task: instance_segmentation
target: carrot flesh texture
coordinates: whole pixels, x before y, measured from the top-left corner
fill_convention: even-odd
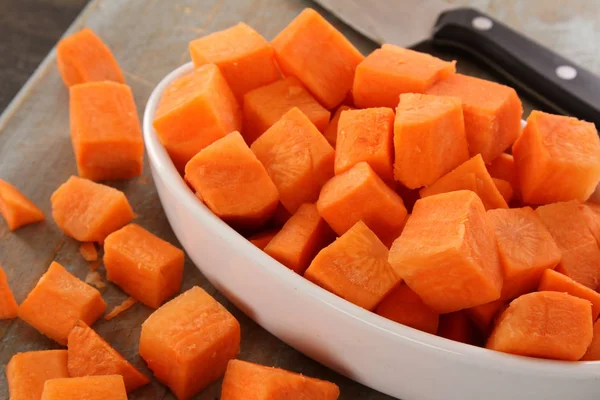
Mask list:
[[[59,378],[68,378],[69,374],[67,366],[67,350],[47,350],[43,351],[34,351],[14,354],[6,366],[6,374],[10,399],[13,400],[38,400],[41,398],[45,382],[50,379]]]
[[[118,305],[117,305],[108,313],[104,316],[105,321],[106,320],[110,320],[117,317],[118,316],[132,307],[137,303],[137,300],[132,297],[128,297],[128,298]]]
[[[510,183],[508,181],[501,179],[491,177],[498,190],[504,199],[507,204],[511,202],[514,196],[514,192],[512,187]]]
[[[343,111],[354,110],[354,108],[348,105],[343,104],[339,106],[323,132],[323,134],[327,140],[331,145],[335,149],[336,148],[338,127],[340,118]]]
[[[481,334],[487,336],[493,327],[495,318],[505,310],[508,305],[507,300],[498,300],[465,310],[467,315]]]
[[[486,165],[487,170],[492,178],[500,179],[509,182],[515,195],[518,194],[519,189],[518,176],[513,155],[505,153],[502,153],[492,161]]]
[[[94,243],[92,242],[85,242],[80,245],[79,249],[80,253],[85,260],[90,262],[95,261],[98,259],[98,253]]]
[[[140,353],[157,379],[167,385],[175,394],[179,400],[187,400],[224,374],[228,361],[238,356],[240,343],[240,327],[238,322],[226,309],[200,287],[194,287],[167,303],[153,313],[142,325],[139,349]]]
[[[18,305],[16,302],[7,280],[5,272],[0,265],[0,320],[17,318],[18,314]]]
[[[262,250],[270,243],[273,238],[279,231],[279,229],[271,229],[255,234],[248,238],[248,242],[249,241],[257,247]]]
[[[356,67],[365,57],[338,31],[314,10],[307,8],[300,13],[290,24],[275,37],[271,43],[274,49],[277,62],[283,74],[297,77],[317,99],[322,105],[329,109],[334,108],[342,102],[352,87]]]
[[[441,315],[440,316],[438,331],[438,336],[451,340],[467,344],[473,344],[474,340],[474,332],[465,310],[461,311],[459,311]]]
[[[16,188],[7,182],[0,179],[0,213],[6,222],[10,230],[13,231],[27,224],[43,221],[45,217],[42,211]]]
[[[589,202],[584,205],[586,206],[585,213],[591,233],[595,237],[600,247],[600,204],[598,204]]]
[[[307,399],[316,400],[337,400],[340,393],[338,386],[333,383],[306,376],[277,368],[264,366],[236,359],[229,361],[222,385],[221,400],[266,400],[270,399],[303,400]]]
[[[592,341],[583,357],[579,361],[600,361],[600,321],[595,321],[593,328],[593,337]]]
[[[44,390],[40,400],[109,400],[127,400],[127,394],[124,382],[123,377],[119,375],[105,375],[103,376],[93,376],[49,379],[44,385]]]
[[[594,191],[600,179],[600,140],[594,124],[570,117],[548,114],[538,111],[533,111],[527,120],[527,125],[513,147],[513,153],[516,166],[522,199],[529,204],[544,204],[563,201],[575,200],[586,201]]]
[[[388,249],[368,227],[364,222],[360,221],[336,240],[317,254],[304,274],[305,278],[335,294],[355,304],[368,310],[373,310],[381,301],[401,280],[387,261]]]
[[[418,295],[405,284],[401,284],[395,289],[389,293],[377,307],[375,312],[379,315],[394,321],[419,330],[433,334],[437,333],[439,321],[439,314],[424,304]]]
[[[426,305],[440,313],[447,313],[473,307],[499,299],[502,287],[503,279],[496,241],[493,231],[488,221],[482,202],[474,192],[466,191],[457,191],[428,197],[417,201],[400,237],[394,241],[389,254],[389,262],[412,290],[416,292]]]
[[[597,292],[577,282],[565,275],[552,270],[545,270],[538,287],[538,291],[553,291],[565,293],[590,301],[592,305],[592,316],[593,322],[597,320],[600,313],[600,294]]]
[[[487,342],[487,348],[503,352],[533,357],[572,361],[579,360],[585,353],[592,340],[593,334],[593,322],[591,316],[591,305],[589,301],[578,298],[565,293],[553,292],[534,292],[522,296],[511,302],[507,310],[501,316]]]

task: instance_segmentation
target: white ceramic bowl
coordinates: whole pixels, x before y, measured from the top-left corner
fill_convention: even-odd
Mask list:
[[[172,80],[193,70],[190,63],[177,69],[164,78],[154,90],[145,109],[143,125],[144,137],[155,183],[164,209],[174,231],[190,258],[211,283],[239,308],[268,331],[306,355],[350,378],[377,390],[404,400],[504,400],[508,399],[547,400],[580,400],[598,398],[600,394],[600,362],[568,363],[513,356],[455,342],[419,331],[385,319],[350,303],[326,291],[293,272],[261,251],[219,219],[195,197],[179,175],[153,129],[152,122],[161,93]]]

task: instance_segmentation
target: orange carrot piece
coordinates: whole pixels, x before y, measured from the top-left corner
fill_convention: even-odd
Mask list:
[[[99,291],[70,274],[63,266],[56,262],[52,262],[46,273],[41,277],[34,288],[19,307],[19,317],[35,328],[41,333],[63,345],[66,345],[68,334],[79,319],[90,326],[104,313],[106,305]]]
[[[592,234],[596,239],[600,247],[600,204],[598,204],[589,202],[584,205],[586,206],[585,213],[586,219],[587,217],[589,227]]]
[[[104,289],[106,287],[106,283],[104,281],[102,277],[98,272],[94,270],[91,270],[87,272],[84,282],[95,287],[100,290]]]
[[[583,357],[579,361],[600,361],[600,319],[594,323],[593,330],[593,337],[592,341]]]
[[[567,293],[573,296],[581,298],[590,301],[592,305],[592,317],[593,321],[597,320],[600,313],[600,294],[594,290],[591,289],[558,272],[551,270],[545,270],[542,276],[538,287],[538,291],[553,291]]]
[[[444,338],[455,341],[467,344],[473,344],[474,340],[474,331],[465,310],[440,315],[438,331],[437,335]]]
[[[47,350],[43,351],[33,351],[15,354],[6,366],[6,374],[10,399],[13,400],[38,400],[41,398],[45,382],[50,379],[59,378],[69,378],[69,373],[67,367],[67,350]]]
[[[297,108],[293,108],[284,115],[256,141],[252,144],[251,149],[264,166],[279,192],[280,200],[284,207],[292,214],[304,203],[314,202],[318,198],[322,185],[333,176],[334,170],[333,166],[334,162],[335,151],[323,136],[306,116]]]
[[[103,376],[92,376],[68,378],[57,378],[46,381],[42,395],[41,400],[119,400],[127,400],[127,394],[124,383],[123,377],[119,375],[105,375]]]
[[[16,302],[7,280],[5,272],[0,265],[0,320],[17,318],[18,314],[18,305]]]
[[[337,400],[340,393],[338,386],[333,383],[272,367],[268,367],[244,361],[235,359],[229,361],[222,385],[221,400],[281,399],[296,400],[306,399],[315,400]]]
[[[63,81],[67,87],[87,82],[102,81],[112,81],[120,83],[126,83],[123,74],[109,47],[89,28],[84,29],[60,40],[57,46],[57,65]]]
[[[206,64],[190,73],[175,80],[166,88],[158,104],[153,125],[161,142],[165,147],[177,169],[182,172],[187,162],[201,150],[216,140],[223,137],[233,131],[239,131],[241,127],[241,111],[238,103],[228,84],[217,66],[213,64]]]
[[[96,248],[94,242],[82,242],[79,248],[80,253],[85,260],[90,262],[95,261],[98,259],[98,253]]]
[[[343,34],[338,31],[318,13],[311,9],[307,8],[300,13],[288,26],[275,37],[271,43],[275,51],[277,63],[284,74],[297,77],[313,94],[319,102],[329,109],[334,108],[342,102],[352,87],[355,68],[365,58],[360,53]]]
[[[460,74],[454,74],[438,82],[426,91],[429,94],[458,97],[462,102],[466,134],[471,156],[481,153],[483,159],[487,164],[496,158],[512,145],[519,135],[521,131],[522,104],[514,89],[494,82]]]
[[[497,300],[482,305],[467,309],[466,313],[470,319],[477,328],[481,334],[487,336],[491,329],[493,329],[495,318],[499,316],[504,311],[508,305],[507,300]]]
[[[589,301],[578,298],[565,293],[553,292],[534,292],[522,296],[511,302],[508,308],[501,316],[487,342],[487,348],[503,352],[526,356],[572,361],[579,360],[585,353],[592,340],[593,334],[593,322],[591,316],[591,305]]]
[[[332,147],[336,149],[337,140],[337,136],[339,120],[343,111],[354,110],[354,108],[348,105],[343,104],[339,106],[323,132],[323,134]]]
[[[401,280],[387,261],[388,249],[368,227],[364,222],[359,221],[330,245],[320,251],[310,264],[304,275],[307,279],[333,293],[355,304],[368,310],[373,310],[381,301]]]
[[[228,361],[238,356],[240,343],[240,327],[238,321],[220,304],[202,289],[196,286],[168,302],[152,314],[142,325],[139,349],[140,354],[148,364],[157,379],[169,387],[180,400],[187,400],[224,374]]]
[[[492,229],[489,225],[482,202],[474,192],[466,191],[458,191],[428,197],[417,201],[400,237],[393,243],[389,256],[390,263],[413,291],[430,307],[440,313],[447,313],[473,307],[496,300],[500,297],[503,280],[495,236]]]
[[[110,320],[115,318],[132,307],[137,303],[137,300],[132,297],[127,297],[123,302],[118,305],[117,305],[108,313],[104,316],[105,321],[106,320]]]
[[[268,245],[273,238],[279,231],[279,229],[270,229],[255,234],[249,237],[248,240],[257,247],[262,250]]]
[[[102,260],[97,260],[90,263],[90,270],[92,271],[96,271],[102,264]]]
[[[487,165],[486,167],[489,173],[492,178],[500,179],[509,182],[515,194],[518,193],[519,187],[518,176],[514,159],[513,155],[505,153],[502,153]]]
[[[378,305],[375,312],[384,317],[407,326],[426,332],[433,334],[437,333],[439,321],[439,314],[424,304],[418,295],[413,291],[406,284],[402,283],[384,298],[382,302]]]
[[[6,222],[11,232],[22,226],[32,223],[42,221],[45,219],[43,212],[17,189],[8,183],[0,179],[0,213]]]
[[[504,199],[507,204],[512,200],[514,196],[514,192],[512,187],[510,183],[508,181],[501,179],[491,177],[498,190]]]

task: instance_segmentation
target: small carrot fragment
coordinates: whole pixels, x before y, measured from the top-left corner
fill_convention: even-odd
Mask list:
[[[92,242],[84,242],[80,244],[79,250],[81,254],[85,260],[90,262],[95,261],[98,259],[98,253],[94,243]]]
[[[514,196],[514,192],[512,187],[510,183],[508,181],[501,179],[491,177],[498,190],[504,199],[506,203],[510,203]]]
[[[257,247],[262,250],[263,250],[273,238],[279,231],[279,229],[272,229],[263,231],[249,237],[248,240]]]
[[[343,111],[350,110],[354,110],[354,108],[348,105],[342,104],[337,109],[324,131],[323,134],[332,147],[336,149],[338,126],[340,117]]]
[[[18,305],[15,300],[12,292],[8,284],[6,275],[1,266],[0,267],[0,320],[7,319],[12,319],[18,317]]]
[[[84,282],[95,287],[100,290],[105,289],[106,285],[100,274],[96,271],[94,271],[90,270],[86,275]]]
[[[377,314],[394,321],[419,330],[433,334],[437,333],[439,321],[439,314],[424,304],[418,295],[403,283],[387,295],[377,307],[375,311]]]
[[[127,297],[123,302],[118,305],[117,305],[108,313],[104,316],[105,321],[106,320],[110,320],[116,317],[122,313],[126,311],[132,307],[137,303],[137,300],[132,297]]]
[[[518,180],[518,176],[514,159],[513,155],[506,153],[502,153],[488,164],[487,163],[486,167],[491,177],[504,180],[510,183],[514,193],[518,193],[519,187]]]
[[[32,223],[42,221],[45,219],[43,212],[17,189],[8,183],[0,179],[0,213],[5,220],[10,230],[13,231],[22,226]]]
[[[92,271],[96,271],[102,264],[102,260],[97,260],[90,263],[90,270]]]

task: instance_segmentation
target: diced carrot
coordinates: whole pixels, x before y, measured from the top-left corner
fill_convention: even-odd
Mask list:
[[[534,292],[522,296],[511,302],[508,308],[501,316],[487,342],[487,348],[503,352],[526,356],[572,361],[578,360],[583,356],[592,340],[593,334],[593,322],[591,316],[591,305],[589,301],[578,298],[565,293],[553,292]]]
[[[127,400],[127,394],[124,383],[123,377],[119,375],[106,375],[102,376],[92,376],[68,378],[57,378],[46,381],[42,395],[40,400]]]
[[[206,64],[190,73],[175,80],[166,88],[158,104],[153,125],[161,142],[165,147],[177,169],[182,172],[187,162],[198,152],[216,140],[230,133],[241,129],[241,111],[239,105],[221,72],[215,64]]]
[[[600,361],[600,319],[594,323],[593,330],[593,337],[592,341],[583,357],[579,361]]]
[[[398,104],[398,99],[401,93],[423,93],[439,80],[444,79],[455,73],[455,61],[447,62],[427,54],[403,48],[389,44],[384,44],[381,48],[374,51],[369,55],[357,66],[353,86],[353,94],[355,103],[359,108],[376,107],[386,107],[395,108]]]
[[[0,179],[0,213],[6,222],[11,232],[22,226],[39,221],[43,221],[45,217],[42,211],[16,188],[8,183]]]
[[[508,181],[501,179],[491,177],[498,190],[504,199],[507,204],[512,200],[514,196],[514,192],[512,187],[510,183]]]
[[[340,393],[338,386],[332,383],[281,369],[259,365],[244,361],[234,359],[229,361],[222,386],[220,400],[247,400],[256,399],[273,400],[277,399],[298,400],[306,399],[315,400],[337,400]]]
[[[422,198],[433,195],[448,192],[460,190],[469,190],[474,192],[481,198],[486,210],[498,208],[508,208],[507,204],[487,170],[481,155],[478,154],[440,178],[430,186],[420,190],[420,194]]]
[[[329,122],[330,112],[318,103],[314,98],[304,87],[297,78],[291,76],[248,92],[244,97],[243,106],[243,135],[247,143],[251,144],[286,113],[293,108],[296,107],[306,115],[319,131],[324,132]]]
[[[132,297],[128,297],[121,303],[117,305],[108,313],[104,316],[105,321],[106,320],[110,320],[115,318],[132,307],[137,303],[137,300]]]
[[[268,245],[273,238],[279,231],[279,229],[271,229],[264,231],[260,232],[249,237],[248,240],[257,247],[262,250]]]
[[[546,270],[543,274],[538,287],[538,291],[553,291],[567,293],[574,296],[590,301],[592,305],[592,318],[595,322],[600,314],[600,294],[594,290],[591,289],[558,272],[551,270]]]
[[[439,314],[424,304],[418,295],[413,291],[406,284],[402,283],[384,298],[382,302],[376,307],[376,313],[386,318],[419,330],[433,334],[437,333],[439,321]]]
[[[333,116],[329,122],[323,133],[328,142],[330,143],[333,148],[336,148],[337,140],[337,136],[339,120],[343,111],[354,110],[354,108],[348,105],[342,104],[337,109]]]
[[[68,180],[59,187],[51,196],[52,212],[54,220],[60,229],[68,235],[82,242],[97,242],[102,243],[109,234],[129,223],[134,217],[133,211],[124,193],[108,186],[75,176],[71,176]]]
[[[94,242],[84,242],[80,244],[79,250],[82,256],[85,260],[90,262],[95,261],[98,259],[98,253],[96,248]]]
[[[401,197],[386,185],[366,162],[360,162],[349,170],[333,178],[324,185],[317,202],[318,212],[340,237],[361,219],[379,238],[387,247],[400,233],[406,220],[407,212]]]
[[[15,354],[6,366],[6,374],[10,399],[13,400],[38,400],[41,398],[45,382],[50,379],[59,378],[69,378],[69,373],[67,367],[67,350],[47,350],[43,351],[33,351]]]
[[[381,301],[401,280],[387,261],[388,249],[368,227],[364,222],[358,221],[355,225],[327,247],[320,251],[310,264],[304,275],[309,280],[335,294],[359,306],[372,311]]]
[[[473,307],[499,299],[503,281],[496,240],[492,229],[489,225],[482,202],[473,191],[457,191],[428,197],[417,201],[400,237],[394,241],[389,256],[389,262],[412,290],[416,292],[425,304],[440,313],[447,313]]]
[[[503,271],[504,281],[501,298],[507,300],[512,299],[536,289],[545,270],[555,268],[561,259],[561,251],[549,232],[535,212],[529,207],[517,209],[504,209],[488,210],[487,216],[495,234],[498,245],[500,259]]]
[[[352,87],[356,66],[365,58],[360,53],[344,35],[338,31],[318,13],[308,8],[302,11],[288,26],[275,37],[271,43],[275,51],[276,59],[280,68],[285,75],[295,76],[310,90],[320,103],[330,110],[342,102]]]
[[[299,274],[303,274],[313,258],[320,250],[331,242],[335,237],[331,229],[321,217],[315,204],[305,203],[299,207],[295,214],[289,219],[281,229],[264,248],[265,252],[292,270]]]
[[[42,333],[61,344],[66,345],[69,333],[78,320],[82,321],[91,326],[105,311],[106,305],[99,291],[70,274],[63,266],[56,262],[52,262],[46,273],[40,278],[36,285],[19,307],[19,317]]]
[[[588,202],[586,204],[585,215],[588,221],[588,224],[591,232],[596,239],[600,247],[600,204]]]
[[[184,262],[184,254],[182,250],[163,240],[136,224],[130,224],[106,237],[104,247],[105,251],[104,260],[108,280],[114,283],[134,298],[152,308],[157,308],[165,301],[179,291],[182,281]]]
[[[400,102],[396,110],[396,116],[394,126],[394,145],[395,151],[394,178],[408,188],[413,189],[433,184],[438,179],[469,159],[469,154],[464,125],[462,108],[460,100],[450,97],[407,93],[400,96]]]
[[[109,375],[122,375],[127,392],[131,392],[144,385],[148,384],[151,381],[139,371],[92,329],[83,322],[79,320],[68,335],[68,369],[70,377],[75,377]]]
[[[481,153],[485,163],[490,162],[496,158],[512,145],[519,135],[521,131],[522,104],[514,89],[497,83],[461,74],[454,74],[444,79],[439,81],[426,92],[430,94],[458,97],[462,102],[466,134],[471,156]]]
[[[506,300],[497,300],[482,305],[467,309],[466,312],[469,318],[481,333],[486,336],[493,327],[495,318],[501,314],[505,310],[508,305]]]
[[[111,51],[105,43],[89,28],[84,29],[60,40],[57,46],[57,63],[58,69],[64,82],[67,87],[87,82],[100,81],[112,81],[120,83],[125,83],[125,79],[121,70]]]
[[[473,344],[474,340],[474,331],[465,310],[445,314],[441,315],[440,314],[438,331],[437,335],[444,338],[455,341],[467,344]]]
[[[201,288],[196,286],[163,305],[153,313],[142,325],[139,349],[140,354],[148,364],[157,379],[167,385],[175,394],[179,400],[187,400],[224,374],[228,361],[238,356],[240,343],[240,327],[238,321],[220,304]]]
[[[218,66],[237,99],[241,102],[245,93],[251,90],[275,81],[280,77],[274,58],[274,51],[268,42],[256,31],[245,23],[241,22],[230,28],[216,32],[190,42],[189,47],[192,59],[196,68],[211,62]]]
[[[18,305],[16,302],[7,280],[5,272],[0,265],[0,320],[17,318],[18,314]]]
[[[600,250],[596,241],[588,227],[585,214],[586,206],[575,200],[574,201],[554,203],[536,208],[536,212],[552,236],[562,252],[562,258],[555,270],[588,287],[595,290],[600,285]]]
[[[72,86],[70,90],[70,129],[72,143],[76,159],[79,176],[95,181],[128,179],[141,175],[143,166],[144,144],[133,95],[130,87],[123,84],[105,81],[106,82],[94,82]]]
[[[502,153],[487,165],[486,167],[491,177],[504,180],[510,183],[514,193],[517,194],[519,189],[518,176],[514,159],[513,155],[505,153]]]
[[[252,144],[251,148],[255,155],[263,164],[278,190],[281,202],[288,211],[293,214],[301,204],[313,202],[318,198],[322,185],[333,176],[335,151],[310,120],[297,108],[293,108],[285,114],[257,140]]]
[[[218,140],[203,149],[188,162],[185,168],[185,179],[194,189],[206,205],[218,216],[226,222],[238,227],[258,227],[263,225],[273,214],[279,203],[279,194],[276,186],[271,179],[265,168],[250,149],[238,132],[233,132]]]
[[[351,110],[343,112],[339,120],[334,169],[336,175],[346,171],[361,161],[367,162],[378,176],[386,182],[393,182],[393,136],[394,114],[393,110],[389,108],[372,108],[360,110]]]

